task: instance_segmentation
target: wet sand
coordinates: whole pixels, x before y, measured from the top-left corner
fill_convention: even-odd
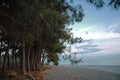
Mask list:
[[[120,80],[120,75],[118,74],[116,74],[108,72],[91,69],[83,68],[76,67],[72,67],[58,66],[52,66],[50,70],[48,71],[44,77],[46,80]]]

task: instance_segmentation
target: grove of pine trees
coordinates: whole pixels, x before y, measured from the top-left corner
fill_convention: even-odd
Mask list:
[[[75,7],[70,4],[72,3],[67,2],[64,0],[1,0],[0,3],[0,68],[2,73],[7,73],[5,72],[9,69],[19,68],[22,70],[20,70],[22,74],[30,73],[32,69],[32,71],[39,70],[40,66],[44,64],[45,60],[49,63],[53,61],[54,65],[58,65],[59,56],[56,54],[60,53],[64,52],[63,51],[66,47],[63,43],[68,42],[69,43],[75,41],[73,37],[71,32],[71,28],[66,27],[66,25],[73,24],[76,20],[77,22],[81,21],[84,15],[83,15],[81,6],[77,6],[78,8]]]
[[[41,65],[43,65],[46,60],[49,63],[53,61],[54,65],[58,65],[58,62],[59,58],[58,53],[62,53],[65,48],[66,48],[65,43],[68,43],[81,42],[81,38],[73,38],[71,31],[72,29],[68,27],[67,26],[71,24],[74,24],[74,22],[81,22],[84,16],[82,7],[79,5],[76,6],[72,5],[72,0],[0,0],[0,70],[2,73],[6,73],[8,69],[20,68],[21,73],[24,74],[32,72],[30,71],[35,71],[39,69]],[[86,0],[96,5],[97,4],[98,3],[94,2],[98,0]],[[115,5],[115,7],[119,6],[120,4],[118,1]],[[102,2],[101,5],[97,5],[99,7],[103,6],[102,5],[103,3]],[[114,0],[111,0],[111,4],[113,4]]]

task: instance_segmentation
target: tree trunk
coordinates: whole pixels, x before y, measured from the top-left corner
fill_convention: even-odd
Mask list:
[[[7,50],[4,56],[3,65],[3,69],[2,73],[5,73],[6,71],[6,67],[7,55]]]
[[[39,66],[41,66],[41,50],[40,48],[39,55],[39,60],[38,58],[39,62]]]
[[[10,67],[14,68],[14,49],[12,49],[12,66]]]
[[[37,71],[39,68],[39,60],[40,62],[39,57],[39,48],[37,48],[36,55],[35,63]]]
[[[0,68],[1,70],[2,62],[1,51],[0,53]]]
[[[2,50],[2,42],[0,42],[1,43],[0,50],[0,70],[2,67],[2,54],[1,56]]]
[[[17,58],[17,53],[16,52],[14,53],[15,57],[15,67],[18,67]]]
[[[22,59],[21,57],[22,61],[21,59],[22,63],[22,69],[21,70],[23,75],[26,74],[26,66],[25,68],[26,64],[25,66],[26,61],[24,60],[26,60],[25,57],[25,40],[22,40],[22,57],[21,55]]]
[[[40,68],[41,62],[41,57],[40,50],[38,50],[37,60],[37,64],[38,68]]]
[[[30,54],[31,46],[29,46],[27,58],[27,65],[28,73],[32,72],[30,70]]]
[[[7,60],[7,56],[9,53],[9,43],[4,56],[3,67],[3,71],[1,72],[5,73],[6,71],[7,64],[6,66]]]
[[[37,54],[36,52],[35,59],[35,70],[39,69],[38,68],[37,61]]]
[[[10,56],[9,56],[9,53],[7,53],[7,65],[8,65],[8,69],[10,68]],[[9,52],[9,51],[8,51]]]
[[[33,56],[33,71],[35,71],[35,53]]]
[[[42,56],[42,61],[41,65],[43,65],[45,60],[45,53],[43,51]]]

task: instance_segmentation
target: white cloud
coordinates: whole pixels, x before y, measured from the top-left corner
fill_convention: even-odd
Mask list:
[[[74,36],[77,37],[82,37],[85,42],[81,44],[75,45],[78,46],[84,46],[87,48],[77,47],[81,49],[78,50],[82,52],[81,53],[83,52],[84,55],[94,56],[103,55],[116,54],[120,54],[120,50],[119,48],[120,44],[119,40],[120,42],[120,33],[109,32],[105,32],[99,31],[98,32],[94,31],[85,31],[88,29],[84,29],[83,32],[81,28],[79,31],[79,29],[77,30],[73,30]],[[73,47],[72,48],[73,52],[77,51],[75,52],[79,51]],[[96,45],[98,46],[93,46]],[[85,54],[88,53],[90,54]],[[88,46],[85,46],[86,45]]]
[[[103,50],[102,50],[101,54],[104,54],[102,55],[107,54],[120,54],[120,47],[119,49],[120,45],[120,41],[119,43],[120,39],[120,38],[113,38],[111,39],[106,39],[99,41],[101,40],[94,42],[98,45],[100,46],[98,47],[105,49]]]
[[[106,28],[108,32],[120,33],[120,22],[114,22],[108,25],[107,26]]]
[[[72,31],[75,37],[82,37],[84,39],[104,39],[115,38],[120,37],[120,33],[108,32],[110,33],[106,32],[101,32],[97,31],[99,32],[93,31],[86,31],[76,30],[78,31],[74,30]]]

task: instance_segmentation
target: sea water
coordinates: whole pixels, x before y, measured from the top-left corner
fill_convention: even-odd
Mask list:
[[[111,72],[117,74],[119,74],[120,76],[120,66],[118,65],[79,65],[75,67],[85,68],[98,70],[102,71]]]

